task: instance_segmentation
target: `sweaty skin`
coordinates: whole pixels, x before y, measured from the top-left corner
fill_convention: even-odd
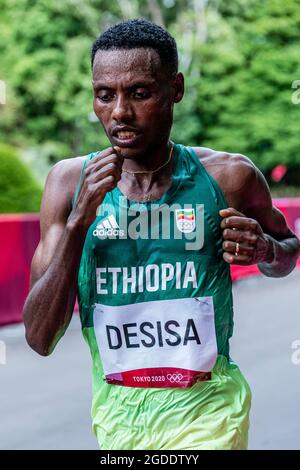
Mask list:
[[[76,298],[78,270],[86,234],[106,193],[118,185],[122,193],[129,199],[142,201],[160,198],[170,187],[172,179],[172,161],[156,173],[134,175],[125,171],[152,170],[166,162],[169,154],[169,138],[173,116],[173,106],[183,98],[184,82],[182,74],[171,77],[166,76],[157,53],[151,49],[98,51],[95,58],[93,73],[94,109],[113,147],[106,149],[90,161],[86,167],[76,203],[72,210],[72,200],[81,172],[85,157],[72,158],[58,162],[50,171],[46,183],[40,213],[41,239],[32,260],[30,292],[24,305],[23,312],[27,340],[30,346],[41,355],[49,355],[70,324]],[[248,158],[242,155],[219,152],[199,146],[194,149],[205,168],[221,187],[230,207],[220,212],[222,218],[224,260],[233,264],[257,264],[265,275],[279,277],[289,274],[295,266],[300,250],[299,240],[288,227],[282,214],[273,206],[269,189],[262,174]],[[239,253],[235,255],[237,241],[239,245]]]

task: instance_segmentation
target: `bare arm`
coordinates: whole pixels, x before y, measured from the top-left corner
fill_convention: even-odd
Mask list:
[[[23,308],[23,315],[27,342],[35,351],[42,355],[49,355],[65,332],[71,320],[75,302],[77,289],[77,278],[83,246],[88,228],[95,218],[97,208],[104,198],[106,193],[116,185],[120,178],[121,160],[111,148],[97,156],[86,166],[82,183],[75,206],[71,211],[70,181],[74,167],[69,167],[72,163],[68,161],[61,161],[53,167],[48,176],[41,206],[41,240],[33,257],[31,269],[31,289]]]
[[[239,211],[231,208],[220,212],[223,219],[221,225],[223,229],[224,243],[224,259],[230,263],[245,265],[257,263],[262,273],[271,277],[282,277],[288,275],[295,267],[300,251],[300,242],[294,233],[290,230],[282,213],[273,205],[269,188],[263,175],[249,159],[241,157],[237,164],[235,175],[240,184],[240,189],[234,197],[239,202],[234,207],[239,207]],[[238,253],[236,253],[237,242],[239,245]]]

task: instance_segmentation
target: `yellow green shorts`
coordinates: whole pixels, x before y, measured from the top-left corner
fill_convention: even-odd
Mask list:
[[[247,449],[251,395],[250,387],[236,364],[230,362],[223,356],[219,356],[212,372],[212,380],[205,382],[199,382],[187,389],[152,389],[134,388],[112,385],[104,383],[94,396],[92,411],[93,423],[93,429],[99,443],[100,449],[107,450],[139,450],[199,450],[203,449],[220,450]]]

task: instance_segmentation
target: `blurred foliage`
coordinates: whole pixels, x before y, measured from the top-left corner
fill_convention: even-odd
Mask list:
[[[28,151],[32,148],[36,159],[45,159],[49,165],[59,159],[87,153],[109,144],[99,123],[93,121],[90,64],[90,50],[92,42],[100,32],[121,19],[143,16],[163,25],[177,38],[180,57],[180,68],[186,76],[186,93],[183,101],[176,106],[172,139],[186,144],[207,146],[215,149],[247,154],[265,172],[281,161],[293,169],[287,172],[299,175],[300,161],[300,142],[298,138],[298,125],[299,105],[292,105],[292,82],[300,77],[299,39],[300,35],[300,0],[191,0],[63,0],[0,0],[0,78],[7,82],[7,104],[3,107],[0,119],[0,139]]]
[[[16,151],[11,147],[0,143],[0,213],[29,212],[38,212],[39,210],[42,191],[40,187],[32,177],[28,168],[24,163],[22,163]]]
[[[202,118],[203,125],[201,139],[206,145],[248,155],[263,169],[269,168],[282,161],[289,166],[300,166],[300,148],[298,136],[298,121],[300,110],[298,106],[292,104],[292,82],[300,76],[299,40],[300,36],[300,2],[296,0],[286,0],[248,1],[228,2],[218,1],[218,30],[214,28],[214,34],[200,52],[202,63],[202,78],[198,85],[198,111]]]

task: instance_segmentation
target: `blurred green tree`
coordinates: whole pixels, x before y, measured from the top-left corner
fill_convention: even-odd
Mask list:
[[[39,210],[42,193],[41,188],[33,178],[28,168],[20,159],[16,151],[11,147],[6,145],[0,144],[0,213],[31,212],[38,212]]]
[[[184,100],[175,107],[175,118],[172,139],[191,145],[204,145],[220,150],[243,153],[250,156],[265,172],[281,161],[291,167],[300,169],[300,145],[297,138],[299,106],[292,104],[292,82],[300,77],[300,65],[298,47],[300,32],[300,0],[233,0],[229,2],[225,0],[64,0],[0,0],[0,78],[7,82],[7,103],[0,116],[0,139],[23,148],[35,147],[37,158],[45,158],[51,163],[59,159],[86,153],[108,145],[108,141],[98,122],[93,121],[90,67],[90,46],[98,33],[121,19],[143,16],[164,25],[177,39],[180,57],[180,67],[186,76],[186,94]]]
[[[201,115],[202,127],[199,140],[207,146],[245,154],[251,157],[262,169],[267,170],[282,161],[289,166],[300,169],[300,147],[298,137],[298,121],[300,114],[300,107],[292,103],[292,82],[300,77],[299,43],[300,33],[300,2],[296,0],[267,0],[263,2],[256,0],[237,0],[230,2],[219,0],[214,3],[217,28],[209,27],[210,37],[206,44],[197,52],[201,66],[201,79],[198,84],[198,101],[197,114]]]

